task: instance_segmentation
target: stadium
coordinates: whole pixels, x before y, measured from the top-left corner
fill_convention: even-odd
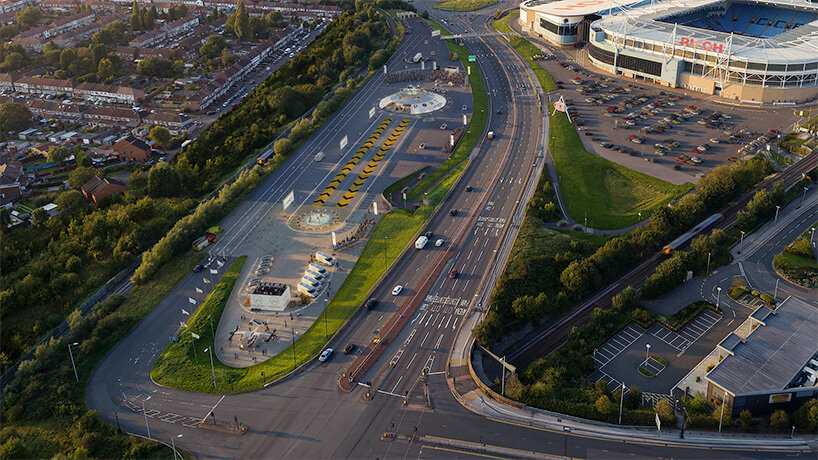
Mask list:
[[[818,5],[803,0],[671,0],[656,2],[617,3],[601,0],[565,0],[543,4],[532,0],[521,4],[521,23],[525,31],[536,34],[556,44],[570,46],[587,42],[589,63],[607,72],[676,88],[682,88],[746,103],[784,105],[810,102],[818,93]]]

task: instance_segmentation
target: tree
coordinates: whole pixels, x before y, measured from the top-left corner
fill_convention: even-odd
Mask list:
[[[429,19],[429,15],[428,10],[424,10],[421,14],[421,16],[422,18],[427,20]]]
[[[237,3],[236,9],[230,17],[228,17],[227,24],[232,30],[236,37],[242,40],[249,38],[251,33],[249,16],[245,8],[242,0],[238,0]]]
[[[202,55],[212,59],[220,55],[225,48],[226,43],[222,35],[218,35],[214,34],[209,36],[206,40],[204,44],[200,48],[200,52]]]
[[[384,49],[380,49],[373,54],[369,61],[369,66],[370,70],[378,69],[385,64],[389,57],[389,53]]]
[[[771,414],[770,419],[770,426],[778,430],[782,430],[790,428],[790,423],[789,418],[786,412],[782,410],[777,410]]]
[[[130,26],[133,31],[139,31],[143,28],[138,7],[132,12],[130,18]]]
[[[0,127],[5,132],[9,132],[13,131],[17,132],[25,129],[32,124],[32,116],[30,111],[27,106],[18,103],[8,102],[0,106]]]
[[[17,22],[19,26],[26,30],[32,27],[37,24],[42,17],[42,12],[36,7],[32,6],[24,9],[16,13]]]
[[[7,54],[0,65],[0,71],[6,72],[10,72],[18,69],[25,65],[26,57],[22,53],[18,52],[12,52]]]
[[[169,145],[171,139],[171,135],[168,129],[162,126],[154,126],[150,131],[149,138],[159,145],[163,147]]]
[[[238,59],[238,58],[235,54],[231,53],[226,49],[225,48],[222,52],[221,59],[222,63],[225,67],[229,67],[233,65]]]
[[[16,25],[12,24],[8,24],[0,27],[0,37],[7,39],[9,39],[13,37],[19,33],[19,29]]]
[[[172,197],[179,196],[182,192],[182,186],[179,174],[174,167],[166,163],[161,163],[150,170],[148,178],[148,195],[154,198],[163,197]]]
[[[80,146],[76,146],[74,150],[73,149],[74,160],[77,167],[86,167],[91,166],[92,162],[85,152]]]
[[[11,212],[8,208],[2,207],[4,208],[0,208],[0,230],[4,230],[7,226],[11,224]]]
[[[144,188],[148,184],[148,179],[146,174],[140,170],[136,170],[129,176],[129,184],[132,189],[137,190]]]
[[[97,70],[97,75],[99,78],[104,80],[113,75],[115,70],[113,62],[109,58],[105,58],[100,60]]]
[[[79,191],[71,189],[72,190],[66,190],[56,197],[54,202],[58,207],[58,211],[64,215],[72,214],[76,211],[84,208],[87,202],[83,196]]]
[[[267,98],[268,103],[273,111],[284,114],[289,118],[294,118],[300,115],[304,112],[301,95],[296,90],[289,86],[284,86],[277,89]]]
[[[802,405],[796,412],[794,416],[794,421],[797,426],[802,429],[812,431],[818,424],[818,399],[813,398]]]
[[[67,147],[63,146],[54,146],[50,147],[47,156],[47,161],[52,162],[62,163],[66,160],[70,153]]]
[[[39,207],[32,212],[32,221],[34,225],[40,225],[46,222],[49,218],[49,214],[41,207]]]
[[[754,423],[754,418],[749,410],[743,410],[739,415],[739,420],[741,424],[743,429],[746,430],[750,429]]]
[[[140,61],[137,67],[137,71],[140,75],[163,77],[167,77],[171,75],[173,71],[172,63],[170,61],[154,56],[148,56]]]
[[[673,408],[668,401],[668,400],[663,398],[658,401],[655,407],[655,412],[659,415],[660,419],[667,421],[672,421],[675,417],[675,412]]]
[[[595,403],[595,407],[598,412],[603,415],[607,415],[611,413],[614,407],[613,403],[607,395],[602,395],[597,399]]]
[[[77,60],[77,54],[75,50],[71,49],[62,49],[60,56],[60,67],[64,70],[68,70],[73,63]]]
[[[285,157],[291,153],[293,148],[292,143],[289,139],[285,138],[275,141],[274,146],[274,155]]]
[[[78,167],[69,173],[68,178],[69,185],[73,188],[77,189],[81,187],[96,175],[96,171],[92,168],[88,167]]]
[[[613,308],[622,311],[627,310],[636,306],[638,302],[639,298],[639,294],[633,287],[629,286],[612,298],[612,304]]]

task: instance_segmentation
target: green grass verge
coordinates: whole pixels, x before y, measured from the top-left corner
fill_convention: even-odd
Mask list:
[[[402,178],[390,185],[385,188],[383,192],[383,196],[391,203],[392,201],[391,199],[394,194],[409,183],[412,179],[416,177],[429,167],[425,166],[417,170]]]
[[[531,57],[538,54],[543,54],[543,52],[525,38],[515,35],[508,38],[510,43],[525,60],[535,74],[543,91],[548,92],[555,90],[556,86],[553,78]],[[510,33],[514,33],[509,24],[510,20],[519,16],[519,11],[514,11],[497,20],[492,23],[492,27],[499,32]]]
[[[789,268],[794,269],[807,268],[816,269],[816,260],[807,258],[802,256],[783,251],[783,252],[779,254],[777,262],[781,261]]]
[[[558,112],[550,116],[550,149],[559,177],[559,182],[563,198],[569,207],[568,212],[578,222],[582,223],[586,215],[589,227],[601,229],[618,229],[637,223],[640,219],[639,212],[644,219],[657,208],[679,197],[693,188],[693,184],[688,183],[678,186],[669,183],[635,171],[585,151],[575,128],[568,120],[566,114]],[[553,110],[553,106],[549,106],[549,113]]]
[[[654,375],[654,374],[641,366],[639,366],[638,369],[639,372],[643,375],[647,377],[653,377]]]
[[[466,130],[449,158],[438,168],[427,175],[407,192],[407,199],[411,201],[416,199],[444,177],[457,165],[466,160],[482,134],[486,123],[488,102],[483,82],[476,65],[467,62],[469,51],[451,40],[445,40],[450,52],[457,53],[464,68],[472,67],[469,79],[474,105],[474,110]],[[428,20],[434,27],[441,31],[441,36],[451,35],[444,27],[432,20]]]
[[[657,320],[665,327],[675,332],[679,332],[682,328],[692,321],[702,312],[706,309],[710,309],[717,312],[715,305],[705,301],[697,301],[688,305],[673,315],[657,317]]]
[[[665,366],[667,365],[667,361],[663,358],[657,355],[651,355],[651,358],[656,361]]]
[[[433,4],[432,3],[432,8],[444,11],[463,12],[473,11],[497,4],[499,0],[451,0]]]

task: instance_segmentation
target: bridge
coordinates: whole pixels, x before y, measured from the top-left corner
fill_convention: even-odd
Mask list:
[[[471,33],[466,33],[451,35],[440,35],[440,39],[455,39],[468,38],[485,37],[501,35],[510,36],[518,36],[518,34],[503,32],[473,32]]]

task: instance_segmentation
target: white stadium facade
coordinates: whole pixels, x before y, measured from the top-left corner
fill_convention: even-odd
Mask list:
[[[591,64],[607,72],[676,88],[683,88],[746,103],[765,104],[794,104],[808,102],[818,96],[818,5],[804,0],[683,0],[647,1],[563,0],[547,3],[536,0],[528,0],[520,4],[520,22],[524,31],[562,46],[587,46],[588,59]]]

